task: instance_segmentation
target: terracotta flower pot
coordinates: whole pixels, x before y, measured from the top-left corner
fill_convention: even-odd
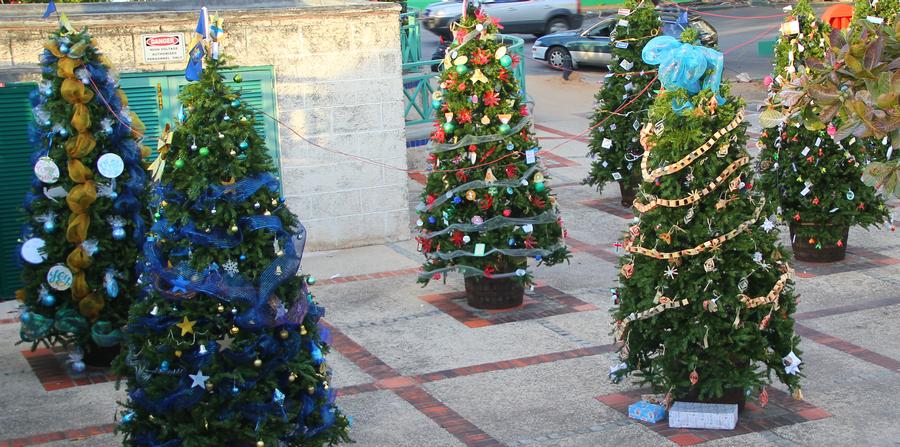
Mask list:
[[[790,234],[792,242],[792,247],[795,259],[800,261],[825,263],[830,262],[836,262],[845,259],[849,226],[824,223],[801,223],[791,222],[789,226]],[[838,228],[842,243],[840,246],[833,244],[816,249],[816,242],[810,244],[808,238],[797,236],[797,231],[800,227],[825,228],[825,227]]]
[[[480,309],[502,309],[516,307],[522,305],[524,294],[524,286],[514,278],[500,278],[492,279],[477,277],[467,277],[465,280],[465,287],[467,298],[467,303],[472,307]]]

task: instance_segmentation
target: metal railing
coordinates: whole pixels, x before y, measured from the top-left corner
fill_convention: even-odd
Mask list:
[[[440,64],[442,60],[426,60],[403,63],[403,84],[405,100],[404,115],[407,126],[433,122],[434,118],[434,109],[432,105],[432,94],[438,87],[438,80],[440,76],[440,71],[433,71],[432,68]],[[507,45],[509,53],[517,56],[520,61],[512,72],[520,83],[520,93],[523,97],[527,97],[525,70],[525,51],[524,40],[518,37],[509,35],[500,35],[501,41]]]
[[[402,59],[403,64],[419,62],[421,59],[421,47],[420,26],[418,20],[419,11],[411,8],[408,12],[400,15],[401,24],[400,29],[400,36]]]

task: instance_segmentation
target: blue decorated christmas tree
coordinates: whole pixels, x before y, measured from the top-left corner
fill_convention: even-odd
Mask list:
[[[21,251],[23,288],[15,295],[23,303],[21,339],[34,349],[39,345],[75,345],[71,364],[76,371],[83,369],[82,348],[98,363],[109,364],[121,340],[121,327],[125,324],[129,307],[136,294],[134,267],[146,230],[143,213],[146,176],[141,165],[141,149],[138,143],[143,133],[143,126],[134,114],[128,111],[127,100],[111,70],[111,66],[96,46],[87,30],[76,32],[64,18],[58,30],[50,34],[40,58],[42,80],[32,99],[34,118],[32,140],[36,150],[32,158],[35,175],[23,204],[28,216],[23,229]]]
[[[173,134],[163,136],[159,159],[152,166],[159,180],[153,204],[155,222],[147,239],[141,279],[148,295],[132,307],[127,332],[127,349],[116,363],[119,373],[127,377],[128,400],[121,414],[119,431],[124,433],[126,446],[329,446],[347,440],[348,421],[334,405],[334,391],[329,386],[330,373],[324,358],[328,350],[327,330],[318,323],[324,312],[307,289],[315,280],[301,273],[300,264],[306,234],[297,217],[288,210],[279,196],[279,183],[262,137],[254,130],[254,110],[242,100],[240,88],[229,88],[221,73],[223,61],[208,57],[199,81],[188,85],[179,97],[185,109]]]

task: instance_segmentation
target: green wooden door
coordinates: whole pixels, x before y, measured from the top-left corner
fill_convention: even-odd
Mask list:
[[[4,180],[0,186],[0,300],[12,299],[15,291],[20,285],[20,271],[16,249],[25,217],[22,206],[24,196],[31,184],[33,173],[33,167],[29,161],[33,150],[28,141],[28,128],[32,120],[31,109],[28,97],[37,85],[33,83],[20,83],[0,88],[0,175]]]
[[[129,99],[129,105],[147,127],[144,143],[153,150],[152,159],[156,156],[157,136],[167,123],[174,126],[180,106],[178,95],[187,83],[182,72],[125,73],[121,75],[120,84]],[[276,174],[280,176],[280,164],[278,130],[278,124],[266,115],[277,117],[274,70],[270,65],[266,67],[240,67],[221,71],[228,85],[241,93],[242,100],[257,110],[255,128],[265,140],[268,152],[276,165]],[[241,83],[232,82],[233,75],[240,73],[243,79]]]

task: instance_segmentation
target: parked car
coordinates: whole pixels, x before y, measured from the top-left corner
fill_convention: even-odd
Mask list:
[[[498,19],[504,28],[503,33],[533,34],[539,36],[582,27],[583,17],[581,10],[581,0],[481,0],[481,5],[487,14]],[[450,24],[459,20],[461,13],[461,0],[448,0],[428,5],[422,13],[422,25],[431,32],[447,40],[451,40]]]
[[[601,20],[583,30],[567,31],[548,35],[538,38],[534,43],[532,49],[532,58],[545,61],[555,68],[563,68],[564,62],[567,58],[571,58],[574,67],[581,65],[607,66],[612,62],[612,47],[610,43],[610,35],[620,17],[612,16]],[[716,30],[707,22],[701,18],[694,16],[688,18],[688,26],[698,31],[702,45],[712,47],[718,45],[718,38]],[[660,15],[662,23],[662,34],[677,37],[686,29],[678,21],[678,15],[667,10],[661,10]]]

